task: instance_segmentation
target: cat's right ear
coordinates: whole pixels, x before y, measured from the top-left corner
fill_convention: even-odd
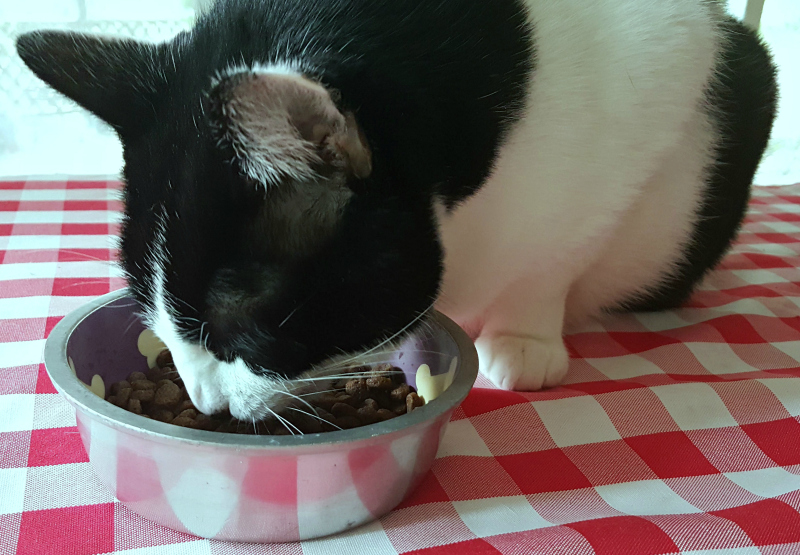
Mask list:
[[[366,179],[372,171],[371,151],[353,112],[341,113],[330,93],[323,85],[298,74],[235,68],[214,78],[208,97],[210,118],[221,145],[228,145],[240,170],[252,180],[266,187],[280,187],[284,180],[300,181],[317,179],[319,172],[329,175],[335,173],[351,175],[358,179]]]
[[[133,40],[101,37],[72,32],[50,31],[36,31],[20,35],[16,42],[17,52],[28,67],[41,79],[53,88],[76,102],[112,126],[121,135],[135,131],[154,118],[154,106],[159,92],[166,84],[164,74],[164,46],[138,42]]]

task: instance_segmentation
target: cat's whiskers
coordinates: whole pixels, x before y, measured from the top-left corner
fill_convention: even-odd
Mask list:
[[[321,417],[317,414],[311,414],[295,407],[288,407],[289,410],[292,410],[311,417],[318,419],[319,421],[327,423],[336,428],[341,430],[344,429],[335,424]]]
[[[169,300],[179,302],[186,306],[186,307],[194,313],[199,315],[199,311],[193,306],[188,302],[181,298],[173,295],[171,295]]]
[[[288,390],[275,390],[279,393],[281,393],[290,397],[296,399],[301,402],[308,406],[316,415],[317,413],[316,408],[305,400],[299,396],[289,392]]]
[[[326,389],[324,390],[315,391],[307,393],[299,394],[297,395],[300,397],[307,397],[315,395],[317,395],[339,391],[340,390],[334,389]]]
[[[125,336],[130,331],[132,327],[137,321],[137,315],[138,314],[134,313],[129,317],[130,321],[125,330],[123,331],[122,336]]]
[[[107,266],[116,265],[115,261],[103,259],[101,258],[92,256],[75,250],[69,249],[58,249],[58,253],[68,253],[73,255],[82,257],[86,260],[100,262]],[[85,249],[88,250],[105,250],[107,249],[96,248],[94,249]]]
[[[281,416],[277,413],[268,407],[266,405],[264,408],[276,418],[280,422],[281,422],[292,435],[298,435],[290,428],[293,428],[302,435],[302,431],[300,429],[285,418]]]
[[[326,380],[349,379],[368,376],[372,376],[376,373],[374,369],[363,371],[328,374],[322,374],[318,376],[293,379],[292,382],[317,382]],[[358,365],[379,364],[383,364],[396,362],[396,358],[393,356],[390,358],[379,358],[368,360],[358,360]],[[445,355],[449,354],[443,351],[420,349],[406,350],[405,353],[418,353],[434,355]],[[323,370],[340,370],[340,365],[325,366]],[[394,372],[385,372],[382,374],[387,375]],[[312,395],[319,392],[313,392],[305,395]],[[385,352],[384,356],[390,354]]]
[[[137,302],[134,302],[130,303],[118,305],[114,304],[115,305],[108,305],[104,306],[103,310],[113,309],[128,308],[137,306]],[[142,317],[141,313],[137,312],[133,313],[140,318]]]
[[[284,324],[286,324],[289,320],[302,306],[302,304],[292,310],[284,319],[278,326],[278,328],[282,328]]]
[[[373,371],[366,371],[364,372],[360,372],[340,374],[329,375],[310,378],[305,378],[294,380],[292,381],[303,382],[315,382],[327,380],[348,379],[352,379],[362,377],[371,377],[377,374]],[[392,374],[392,372],[385,372],[378,375],[387,375]]]
[[[203,332],[203,331],[207,323],[208,322],[202,322],[199,333],[200,335],[200,339],[201,343],[206,351],[210,354],[207,343],[208,341],[208,335],[206,335],[204,339]]]
[[[68,289],[74,287],[87,285],[102,284],[106,284],[108,283],[106,279],[101,280],[97,279],[95,280],[81,280],[71,284],[65,286],[60,289]]]
[[[402,334],[421,319],[425,317],[428,312],[433,308],[435,301],[434,301],[410,322],[397,332],[382,341],[377,345],[366,351],[355,356],[348,360],[339,362],[339,364],[348,364],[358,357],[362,357],[379,349],[389,343]]]

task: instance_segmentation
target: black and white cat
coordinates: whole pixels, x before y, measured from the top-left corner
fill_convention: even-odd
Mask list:
[[[124,144],[125,218],[121,242],[122,264],[148,323],[171,350],[195,405],[208,414],[227,408],[238,418],[259,418],[288,401],[302,379],[323,372],[318,365],[341,353],[356,353],[416,326],[433,303],[475,337],[483,373],[503,388],[532,389],[558,384],[568,367],[563,330],[607,310],[660,310],[679,305],[726,251],[743,217],[753,176],[768,141],[776,104],[775,70],[761,41],[709,0],[220,0],[188,31],[161,45],[59,32],[34,32],[18,38],[18,53],[39,77],[113,126]]]

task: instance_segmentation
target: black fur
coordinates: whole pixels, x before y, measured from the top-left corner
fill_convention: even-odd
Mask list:
[[[728,43],[719,64],[717,78],[710,84],[706,97],[709,112],[721,137],[714,165],[709,174],[699,218],[685,252],[685,258],[676,274],[650,295],[625,304],[622,309],[636,311],[657,311],[679,306],[689,298],[695,286],[707,272],[719,263],[737,234],[746,213],[752,181],[767,144],[776,112],[777,98],[776,69],[765,46],[753,32],[736,20],[729,18],[723,24],[724,36]]]
[[[430,305],[438,292],[442,258],[430,200],[436,194],[451,206],[475,192],[488,175],[506,130],[518,119],[531,71],[532,33],[518,0],[452,0],[428,2],[417,0],[223,0],[200,18],[194,30],[165,45],[147,49],[116,42],[117,64],[103,61],[104,42],[80,39],[80,49],[70,35],[38,32],[19,39],[19,55],[46,81],[116,127],[124,147],[126,217],[122,232],[122,262],[138,300],[147,308],[152,300],[152,250],[162,224],[171,263],[166,269],[166,289],[174,299],[183,332],[225,361],[240,355],[257,373],[265,369],[291,377],[330,355],[360,349],[400,330]],[[263,189],[241,176],[227,151],[216,144],[207,95],[213,76],[231,66],[284,60],[301,60],[311,77],[339,93],[342,109],[353,110],[373,152],[373,169],[369,179],[351,185],[355,192],[332,239],[313,257],[277,255],[258,233],[259,204],[265,202]],[[67,72],[56,69],[53,51],[70,51]],[[75,75],[83,78],[81,88],[72,83]]]

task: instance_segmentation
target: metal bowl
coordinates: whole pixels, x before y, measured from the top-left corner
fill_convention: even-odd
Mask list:
[[[427,394],[426,405],[402,417],[356,429],[295,436],[264,436],[229,434],[182,428],[135,415],[102,400],[108,386],[135,371],[146,371],[153,364],[152,337],[137,316],[133,301],[124,290],[104,295],[66,316],[52,331],[45,346],[45,366],[57,390],[75,407],[78,428],[95,474],[125,506],[148,519],[171,528],[203,537],[247,542],[279,542],[309,539],[336,533],[379,518],[399,504],[420,483],[432,464],[447,421],[473,385],[478,371],[476,350],[464,331],[446,317],[435,312],[424,335],[410,338],[394,353],[394,364],[402,368],[409,383]]]

